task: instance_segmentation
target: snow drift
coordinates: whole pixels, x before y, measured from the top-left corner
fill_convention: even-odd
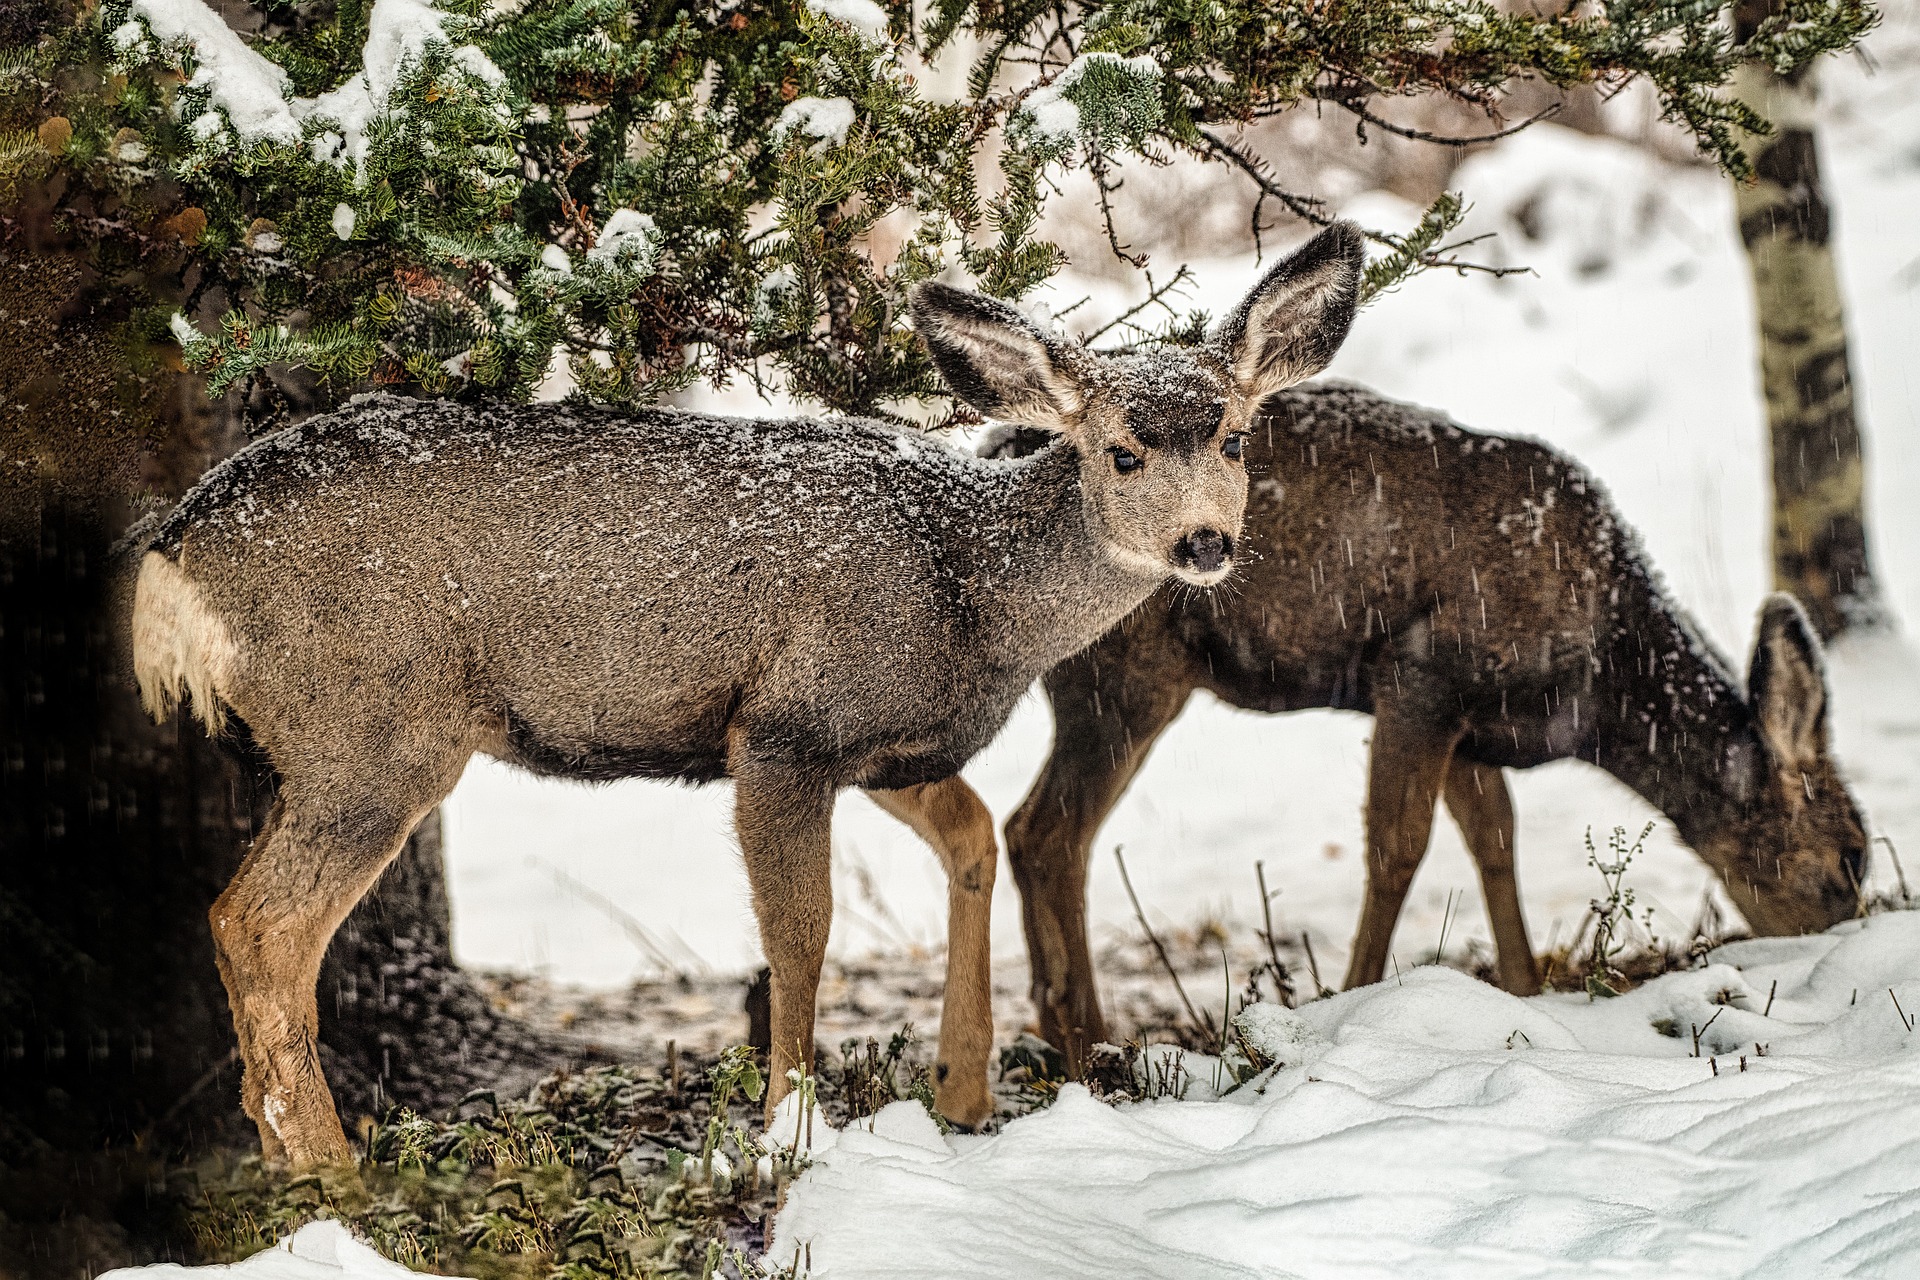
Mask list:
[[[415,1274],[402,1265],[384,1258],[369,1246],[355,1239],[341,1223],[331,1220],[311,1222],[275,1246],[236,1264],[191,1268],[169,1263],[142,1268],[119,1269],[105,1273],[97,1280],[129,1280],[133,1277],[154,1278],[179,1275],[230,1276],[253,1280],[407,1280]]]
[[[1720,1277],[1913,1276],[1920,1267],[1920,1031],[1920,912],[1853,921],[1821,936],[1736,943],[1710,953],[1706,967],[1663,977],[1615,1000],[1558,995],[1519,1000],[1448,969],[1425,967],[1255,1024],[1284,1062],[1242,1087],[1215,1097],[1213,1061],[1188,1054],[1186,1099],[1111,1106],[1070,1085],[1052,1109],[1011,1123],[1000,1136],[934,1139],[885,1117],[875,1132],[846,1130],[795,1187],[777,1224],[770,1262],[809,1258],[815,1280],[867,1277],[1310,1277],[1314,1280],[1499,1280],[1549,1276]]]

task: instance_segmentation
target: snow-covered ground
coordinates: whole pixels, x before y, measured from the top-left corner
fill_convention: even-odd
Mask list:
[[[130,1280],[139,1275],[152,1280],[172,1276],[230,1276],[253,1280],[407,1280],[417,1274],[356,1239],[339,1221],[323,1220],[309,1223],[279,1243],[236,1264],[193,1268],[168,1263],[106,1272],[97,1280]]]
[[[1755,609],[1768,586],[1766,457],[1749,294],[1726,182],[1707,170],[1673,168],[1636,149],[1541,125],[1469,161],[1455,183],[1474,204],[1470,230],[1500,233],[1477,249],[1537,272],[1504,280],[1427,275],[1364,311],[1332,373],[1445,410],[1472,427],[1537,435],[1569,450],[1603,477],[1679,596],[1723,650],[1744,662]],[[744,873],[728,827],[729,791],[633,782],[602,789],[536,780],[477,760],[447,807],[456,951],[473,965],[537,970],[558,981],[613,986],[658,968],[592,895],[604,895],[652,932],[672,965],[732,970],[758,962]],[[1097,938],[1134,929],[1109,850],[1120,843],[1149,912],[1163,925],[1215,918],[1245,936],[1258,911],[1253,863],[1263,859],[1287,930],[1310,929],[1325,969],[1337,974],[1358,911],[1366,717],[1325,711],[1268,718],[1211,705],[1202,696],[1167,734],[1103,833],[1090,897]],[[1920,308],[1920,109],[1913,26],[1893,22],[1873,37],[1881,74],[1848,60],[1831,66],[1824,133],[1868,448],[1874,549],[1894,614],[1920,626],[1920,506],[1905,495],[1920,481],[1920,392],[1911,356]],[[1920,856],[1920,662],[1902,640],[1873,640],[1833,655],[1838,746],[1877,833]],[[1653,813],[1609,776],[1573,762],[1516,775],[1522,884],[1536,943],[1574,930],[1598,884],[1584,860],[1583,832],[1637,827]],[[908,833],[854,794],[838,810],[837,953],[934,945],[944,936],[944,883],[933,857]],[[1450,824],[1442,822],[1394,944],[1401,966],[1433,949],[1451,898],[1453,940],[1487,936],[1473,870]],[[1687,937],[1711,880],[1662,823],[1632,878],[1662,935]],[[1012,811],[1045,755],[1050,727],[1043,703],[1032,697],[967,774],[1000,817]],[[1192,264],[1198,278],[1188,302],[1221,314],[1257,273],[1250,255]],[[1112,315],[1127,302],[1108,282],[1065,276],[1051,291],[1055,310],[1090,292],[1086,314]],[[995,951],[1010,967],[1023,964],[1017,901],[1004,873],[996,895]],[[1353,199],[1346,211],[1377,226],[1409,225],[1415,211],[1382,193]],[[1876,856],[1874,885],[1892,883],[1891,859]]]
[[[942,1136],[919,1102],[903,1102],[836,1132],[818,1115],[809,1128],[814,1165],[792,1186],[765,1262],[771,1270],[826,1280],[1039,1276],[1054,1280],[1286,1280],[1496,1280],[1604,1276],[1699,1280],[1920,1275],[1920,937],[1920,911],[1850,922],[1823,936],[1738,942],[1709,954],[1705,968],[1666,975],[1614,1000],[1557,994],[1521,1000],[1434,965],[1294,1010],[1256,1004],[1240,1018],[1246,1041],[1275,1065],[1242,1081],[1214,1058],[1150,1048],[1153,1099],[1111,1106],[1070,1085],[1050,1109],[1013,1121],[997,1136]],[[352,1239],[337,1222],[317,1222],[239,1265],[192,1271],[244,1280],[396,1280],[411,1273]],[[796,1139],[795,1096],[768,1141],[784,1147]],[[188,1274],[166,1266],[110,1274],[105,1279]]]
[[[915,1103],[894,1104],[871,1126],[834,1133],[780,1214],[769,1260],[823,1280],[985,1277],[1380,1280],[1532,1280],[1537,1277],[1751,1278],[1910,1277],[1920,1273],[1920,1039],[1907,1019],[1920,1004],[1920,912],[1854,921],[1820,937],[1739,942],[1711,954],[1708,968],[1664,976],[1614,1001],[1556,994],[1521,1001],[1448,969],[1430,966],[1290,1012],[1268,1005],[1246,1020],[1250,1040],[1283,1064],[1216,1099],[1212,1060],[1189,1056],[1187,1100],[1109,1106],[1070,1085],[1051,1109],[1013,1122],[995,1138],[941,1137]]]

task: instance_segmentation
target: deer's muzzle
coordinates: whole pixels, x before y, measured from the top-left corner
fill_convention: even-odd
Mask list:
[[[1214,529],[1201,529],[1189,534],[1175,545],[1172,556],[1173,563],[1178,567],[1199,574],[1210,574],[1218,571],[1232,558],[1232,538]]]

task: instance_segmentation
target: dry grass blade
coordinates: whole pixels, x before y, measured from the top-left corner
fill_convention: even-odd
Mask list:
[[[1137,919],[1159,960],[1171,979],[1175,990],[1193,1026],[1211,1042],[1219,1034],[1211,1021],[1199,1012],[1188,996],[1167,951],[1148,922],[1131,881],[1124,859],[1122,846],[1116,845],[1115,854],[1123,884],[1131,903]]]
[[[1264,927],[1261,936],[1268,952],[1270,963],[1282,1004],[1289,1009],[1293,1007],[1293,991],[1290,971],[1280,958],[1271,910],[1271,895],[1265,882],[1263,861],[1256,861],[1256,876],[1260,894]],[[1319,984],[1316,976],[1316,989]]]

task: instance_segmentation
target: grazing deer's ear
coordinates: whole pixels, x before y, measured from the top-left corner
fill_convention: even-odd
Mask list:
[[[1079,373],[1083,358],[1078,348],[1042,331],[1004,302],[929,281],[916,287],[910,297],[915,324],[939,371],[957,397],[989,417],[1056,432],[1067,431],[1085,403]]]
[[[1315,375],[1329,364],[1347,335],[1355,313],[1364,264],[1362,235],[1354,224],[1342,221],[1327,227],[1296,252],[1273,267],[1220,326],[1213,340],[1227,359],[1240,393],[1259,400]]]
[[[1827,694],[1821,646],[1803,609],[1790,595],[1775,592],[1762,606],[1748,681],[1748,697],[1756,718],[1760,736],[1777,768],[1787,773],[1808,771],[1828,751]]]

